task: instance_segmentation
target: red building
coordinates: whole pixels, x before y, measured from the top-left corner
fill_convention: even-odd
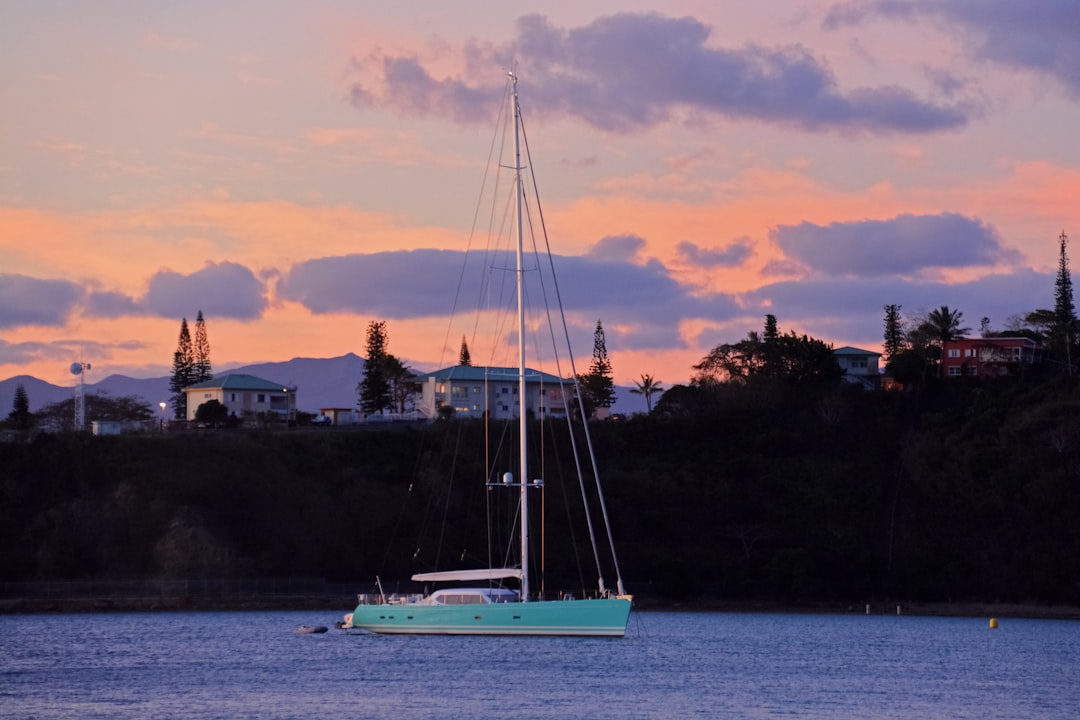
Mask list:
[[[1015,372],[1023,365],[1028,365],[1043,361],[1043,352],[1035,341],[1026,337],[992,337],[990,338],[966,338],[945,342],[942,352],[942,376],[949,378],[965,376],[971,376],[983,378],[1004,375]]]

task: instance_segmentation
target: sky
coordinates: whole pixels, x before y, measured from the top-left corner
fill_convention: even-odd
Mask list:
[[[550,243],[572,282],[564,300],[579,363],[588,364],[599,319],[616,382],[629,385],[646,373],[665,386],[688,381],[712,346],[742,339],[773,313],[781,330],[880,352],[885,304],[897,304],[909,320],[943,305],[962,312],[965,326],[1001,330],[1032,309],[1052,307],[1061,233],[1080,238],[1080,8],[1076,0],[774,0],[742,4],[698,0],[499,3],[477,0],[144,2],[0,1],[0,379],[24,374],[71,385],[70,363],[92,363],[93,375],[167,376],[182,320],[205,314],[215,370],[266,361],[365,353],[368,322],[386,321],[389,351],[420,371],[455,363],[461,336],[447,332],[454,299],[441,296],[469,244],[497,106],[510,66],[516,73]]]

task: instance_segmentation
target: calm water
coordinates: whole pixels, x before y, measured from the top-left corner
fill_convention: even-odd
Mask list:
[[[18,718],[471,718],[481,716],[527,718],[658,718],[681,717],[785,718],[1076,718],[1080,712],[1080,622],[1003,619],[998,630],[989,630],[987,618],[964,619],[807,615],[633,613],[625,639],[386,637],[333,630],[340,615],[326,612],[259,612],[255,613],[143,613],[0,617],[0,716]],[[300,624],[325,624],[332,629],[325,635],[294,635]]]

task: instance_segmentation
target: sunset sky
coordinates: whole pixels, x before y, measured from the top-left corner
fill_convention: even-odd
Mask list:
[[[0,379],[23,374],[66,385],[71,361],[92,362],[95,382],[114,372],[142,378],[168,374],[181,319],[205,313],[215,369],[293,358],[364,354],[367,322],[386,320],[391,352],[422,371],[455,361],[461,334],[447,335],[451,298],[438,295],[468,243],[506,68],[516,66],[550,242],[575,284],[567,299],[579,360],[588,363],[596,320],[602,320],[616,382],[626,385],[647,372],[667,385],[687,381],[711,346],[744,338],[772,312],[781,329],[880,352],[884,304],[896,303],[908,318],[944,305],[961,310],[967,327],[1005,329],[1013,316],[1052,306],[1060,233],[1080,239],[1080,4],[1074,0],[768,0],[751,4],[697,0],[516,3],[419,1],[30,2],[0,1]]]

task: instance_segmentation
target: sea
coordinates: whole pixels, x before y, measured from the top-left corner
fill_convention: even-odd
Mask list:
[[[985,617],[953,618],[865,615],[633,612],[623,639],[405,636],[380,636],[333,628],[342,615],[322,612],[171,612],[0,616],[0,717],[25,719],[150,718],[774,718],[1009,718],[1080,718],[1080,621],[999,618],[995,629]],[[327,625],[325,634],[297,634],[302,625]]]

